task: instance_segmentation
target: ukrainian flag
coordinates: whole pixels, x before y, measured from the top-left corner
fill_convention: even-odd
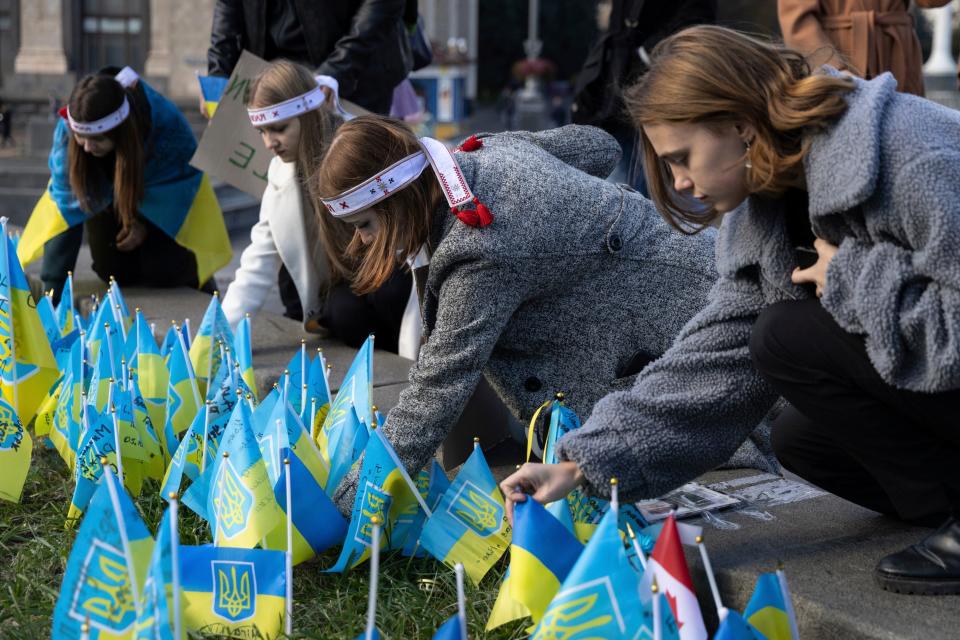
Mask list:
[[[325,421],[330,409],[331,398],[326,371],[326,361],[321,351],[318,348],[318,353],[309,366],[307,381],[307,401],[301,412],[301,418],[305,424],[309,425],[311,437],[316,433]]]
[[[81,626],[89,618],[90,626],[88,638],[92,640],[117,640],[133,636],[139,604],[152,554],[153,538],[139,515],[136,506],[111,473],[106,475],[94,494],[74,542],[68,561],[54,613],[51,636],[60,640],[80,640]]]
[[[109,413],[100,414],[96,409],[87,405],[86,428],[78,445],[74,473],[75,485],[67,517],[68,526],[80,518],[96,491],[103,473],[101,458],[106,458],[115,474],[118,468],[116,443],[117,439],[115,432],[112,417]],[[128,482],[129,474],[125,474],[124,482]]]
[[[61,335],[65,336],[70,333],[75,329],[80,329],[75,324],[75,313],[73,297],[73,281],[72,272],[68,272],[65,284],[62,291],[60,302],[57,306],[55,312],[55,318],[60,329]]]
[[[777,575],[773,573],[762,573],[759,577],[753,594],[744,612],[744,616],[747,620],[759,633],[765,640],[791,640],[792,636],[786,602]]]
[[[212,118],[214,115],[220,100],[227,86],[229,79],[225,77],[215,76],[207,76],[197,75],[208,118]]]
[[[30,466],[33,442],[13,408],[4,400],[0,398],[0,467],[3,471],[0,475],[0,498],[16,503],[20,501],[25,480]]]
[[[205,397],[209,397],[207,386],[211,379],[215,376],[220,368],[222,357],[218,341],[226,345],[234,345],[234,337],[220,304],[219,296],[215,294],[211,299],[200,325],[189,349],[191,363],[201,392]]]
[[[362,467],[358,477],[358,486],[351,514],[351,519],[341,553],[335,566],[326,571],[341,572],[357,566],[369,558],[373,526],[370,520],[375,514],[381,517],[386,534],[380,537],[381,548],[387,545],[398,513],[402,513],[416,498],[412,492],[412,481],[407,476],[392,446],[379,430],[373,430],[366,448]]]
[[[77,340],[72,346],[67,366],[58,392],[56,405],[52,414],[38,414],[35,430],[42,424],[46,425],[46,433],[69,469],[73,472],[80,438],[82,417],[83,363],[82,359],[83,349],[82,340]]]
[[[205,413],[202,411],[197,413],[195,418],[179,443],[168,466],[161,484],[160,496],[166,496],[173,492],[179,495],[181,483],[184,475],[191,479],[195,479],[199,474],[203,452],[204,424],[204,417]]]
[[[13,406],[15,412],[27,425],[33,420],[41,403],[60,375],[48,341],[36,309],[36,305],[20,263],[16,258],[14,246],[6,232],[6,218],[1,218],[0,223],[2,234],[0,241],[0,387],[3,399]]]
[[[403,513],[399,514],[391,541],[391,549],[402,548],[403,555],[408,556],[425,557],[425,552],[419,548],[419,540],[422,529],[427,517],[418,501],[406,509]],[[435,459],[431,461],[429,470],[423,470],[417,475],[415,482],[419,492],[426,505],[432,510],[436,509],[443,495],[449,487],[450,483],[445,473]]]
[[[611,508],[602,519],[593,537],[582,552],[550,603],[531,637],[532,640],[545,640],[553,638],[585,639],[590,638],[653,638],[651,602],[641,600],[638,575],[627,559],[618,529],[618,514]],[[664,624],[664,640],[676,638],[676,626]],[[666,602],[661,608],[666,620],[670,615]]]
[[[177,450],[181,435],[188,429],[198,414],[202,414],[204,409],[203,398],[192,370],[192,363],[175,327],[171,329],[176,333],[169,358],[168,385],[166,393],[164,426],[162,432],[166,455],[172,458]]]
[[[520,619],[530,615],[526,607],[521,603],[515,600],[511,595],[510,576],[509,568],[499,588],[497,596],[486,625],[485,630],[489,631],[512,621]]]
[[[288,403],[284,412],[282,404],[278,402],[270,421],[274,425],[258,440],[268,465],[277,503],[286,514],[286,470],[289,469],[292,492],[293,548],[293,563],[298,564],[342,542],[346,533],[347,523],[322,487],[328,471],[326,464],[293,408]],[[287,550],[287,521],[284,517],[277,527],[266,536],[267,548]],[[283,465],[283,459],[289,459],[289,465]],[[274,416],[281,415],[279,422]]]
[[[328,447],[329,465],[329,475],[326,480],[325,488],[328,495],[332,497],[343,478],[347,475],[364,450],[370,436],[366,426],[362,424],[353,405],[349,403],[337,423],[333,425],[330,432],[331,436]],[[335,404],[335,410],[339,411]]]
[[[196,148],[196,141],[189,125],[174,104],[162,96],[141,79],[138,85],[144,89],[150,108],[151,130],[145,148],[154,150],[147,159],[144,170],[145,192],[138,211],[179,244],[193,252],[197,263],[198,283],[204,283],[222,266],[230,262],[232,251],[220,207],[208,178],[188,164]],[[16,249],[22,263],[29,264],[42,256],[46,242],[69,228],[84,222],[87,216],[69,187],[68,143],[70,132],[64,119],[57,122],[49,162],[51,181],[32,213]],[[112,189],[106,189],[100,202],[103,209],[112,203]]]
[[[160,346],[160,353],[167,362],[174,347],[174,346],[178,345],[179,336],[180,336],[179,330],[174,321],[171,321],[171,325],[167,332],[161,345]]]
[[[135,626],[135,639],[140,640],[176,640],[173,613],[173,598],[180,596],[172,593],[173,583],[173,554],[172,547],[175,542],[171,533],[171,511],[168,507],[161,519],[157,532],[147,576],[140,597],[140,604],[137,614]]]
[[[555,400],[552,407],[550,425],[545,439],[543,461],[546,465],[559,462],[556,453],[556,446],[561,437],[572,430],[580,427],[581,423],[576,413],[567,407],[559,400]]]
[[[190,546],[182,545],[178,547],[182,596],[184,604],[183,616],[185,628],[213,637],[274,638],[282,634],[285,609],[286,580],[285,567],[285,553],[280,551],[209,546]]]
[[[55,343],[58,342],[61,336],[59,326],[56,321],[55,312],[49,294],[43,294],[36,303],[36,309],[44,332],[48,342],[52,348]]]
[[[533,499],[515,504],[513,536],[510,551],[510,592],[513,599],[526,607],[535,623],[539,622],[553,597],[558,591],[583,550],[583,545],[555,518]]]
[[[465,463],[424,526],[420,538],[420,545],[437,559],[452,567],[461,562],[468,576],[476,585],[506,550],[511,537],[511,529],[506,517],[503,497],[481,451],[479,445],[475,443],[473,452]]]
[[[714,636],[714,640],[762,640],[762,636],[747,622],[743,618],[740,614],[732,610],[727,610],[726,615]]]
[[[128,380],[127,389],[128,398],[124,403],[126,407],[132,406],[130,413],[134,428],[140,439],[146,455],[144,462],[144,470],[146,477],[158,480],[162,480],[166,468],[164,452],[158,435],[154,428],[154,423],[150,414],[150,405],[143,398],[139,388],[139,380],[135,375]]]
[[[257,394],[256,381],[253,366],[251,329],[251,322],[248,314],[239,322],[236,335],[235,350],[236,359],[239,365],[242,379],[256,400]]]
[[[263,538],[279,524],[283,514],[274,497],[273,490],[256,438],[251,427],[251,417],[248,403],[240,401],[236,404],[220,443],[218,454],[184,495],[183,503],[210,522],[215,545],[251,548],[260,543]]]

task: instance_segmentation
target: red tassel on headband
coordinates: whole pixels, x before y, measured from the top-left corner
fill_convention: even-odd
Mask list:
[[[475,135],[471,135],[457,148],[460,150],[466,152],[470,152],[475,151],[483,147],[483,141]]]
[[[60,108],[57,112],[60,117],[65,120],[67,119],[67,107],[65,104],[64,106]]]
[[[476,209],[467,209],[451,208],[451,212],[455,214],[460,221],[469,226],[482,228],[487,226],[493,222],[493,215],[486,206],[481,203],[475,196],[473,200]]]

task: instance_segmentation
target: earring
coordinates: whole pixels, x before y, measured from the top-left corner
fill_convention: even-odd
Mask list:
[[[750,143],[745,141],[745,157],[746,155],[745,164],[745,169],[752,169],[752,162],[750,158]]]

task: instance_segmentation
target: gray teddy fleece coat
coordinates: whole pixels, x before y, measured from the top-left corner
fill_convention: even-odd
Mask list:
[[[706,304],[707,295],[716,278],[713,230],[690,239],[669,228],[647,198],[605,180],[622,154],[613,137],[593,127],[570,126],[545,132],[498,134],[483,138],[483,149],[455,155],[475,196],[492,210],[494,222],[486,228],[472,228],[460,222],[445,208],[437,212],[432,229],[432,253],[422,306],[426,341],[410,374],[410,384],[388,416],[384,431],[407,469],[414,473],[428,462],[457,420],[483,373],[517,418],[528,420],[540,403],[563,390],[569,407],[585,417],[597,400],[618,388],[628,388],[634,378],[617,378],[616,372],[640,349],[656,357],[666,352],[683,325]],[[357,471],[343,480],[334,498],[345,513],[352,505]]]
[[[848,110],[833,126],[814,136],[804,164],[813,232],[839,248],[828,269],[822,304],[846,331],[864,336],[870,360],[885,381],[899,388],[930,394],[960,388],[960,114],[918,97],[897,93],[895,78],[886,73],[873,81],[856,80],[856,90],[848,96]],[[716,245],[719,280],[711,292],[709,305],[689,322],[668,352],[639,375],[631,390],[614,393],[599,402],[584,427],[563,437],[559,445],[560,457],[578,462],[592,491],[604,495],[609,477],[618,477],[621,496],[632,499],[654,497],[716,466],[733,452],[777,398],[775,393],[752,366],[747,343],[759,312],[769,304],[810,296],[789,278],[796,263],[785,227],[783,202],[752,197],[724,218]]]

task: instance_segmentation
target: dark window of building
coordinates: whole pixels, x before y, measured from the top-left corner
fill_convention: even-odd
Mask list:
[[[81,74],[91,72],[108,65],[121,67],[127,65],[142,73],[148,52],[149,34],[148,22],[149,8],[149,0],[83,0],[80,18],[80,56],[79,65]]]

